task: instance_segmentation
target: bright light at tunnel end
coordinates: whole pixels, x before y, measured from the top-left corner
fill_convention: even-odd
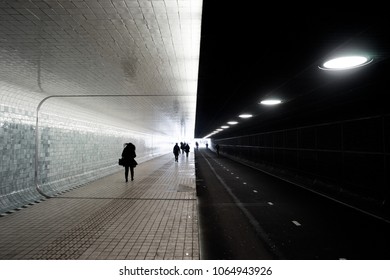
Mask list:
[[[322,64],[322,65],[318,67],[322,70],[337,71],[353,69],[367,65],[373,61],[373,59],[365,56],[342,56],[344,57],[340,57],[329,60]]]

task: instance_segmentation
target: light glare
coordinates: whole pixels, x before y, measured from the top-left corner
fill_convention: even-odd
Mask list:
[[[239,123],[236,121],[230,121],[228,122],[226,123],[230,125],[235,125]]]

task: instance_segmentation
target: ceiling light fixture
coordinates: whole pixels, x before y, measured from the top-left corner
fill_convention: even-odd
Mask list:
[[[236,121],[230,121],[228,122],[226,123],[230,125],[235,125],[239,123]]]
[[[279,104],[283,101],[276,99],[269,99],[267,100],[263,100],[260,102],[263,106],[264,105],[270,106]]]
[[[221,126],[222,129],[226,129],[230,127],[229,126]]]
[[[243,119],[247,118],[250,118],[254,116],[251,114],[242,114],[238,116],[241,118],[245,118]]]
[[[345,57],[340,57],[329,60],[324,63],[320,66],[318,67],[322,70],[327,70],[336,71],[352,69],[367,65],[373,61],[373,59],[365,56],[343,56]]]

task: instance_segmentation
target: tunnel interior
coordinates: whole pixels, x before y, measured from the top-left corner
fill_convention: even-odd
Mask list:
[[[378,4],[374,13],[368,13],[364,7],[350,7],[346,9],[329,5],[318,7],[296,5],[290,9],[270,3],[258,5],[220,5],[206,1],[203,6],[201,51],[199,71],[198,104],[195,136],[212,138],[211,150],[218,144],[221,154],[293,183],[298,186],[376,215],[389,219],[389,120],[390,112],[388,92],[389,57],[390,53],[389,20]],[[324,62],[332,59],[353,56],[365,56],[370,63],[363,66],[332,70],[324,68]],[[279,104],[267,105],[261,101],[278,100]],[[245,113],[251,118],[240,118]]]
[[[125,143],[132,142],[136,145],[137,161],[141,163],[170,152],[174,142],[193,140],[195,120],[202,1],[0,1],[0,142],[1,148],[0,173],[0,212],[4,213],[43,198],[36,190],[37,183],[47,195],[54,195],[121,170],[118,164]]]
[[[293,182],[298,185],[379,215],[389,217],[389,142],[390,110],[388,94],[389,53],[390,45],[389,19],[384,4],[377,5],[374,13],[367,12],[366,7],[348,8],[296,6],[292,10],[273,4],[231,4],[197,0],[115,0],[111,1],[5,0],[0,3],[0,128],[1,160],[0,212],[6,212],[42,197],[35,189],[36,177],[44,190],[52,195],[119,170],[117,163],[124,143],[133,142],[137,147],[137,157],[140,162],[171,152],[173,143],[211,137],[210,148],[220,145],[221,154]],[[320,69],[328,58],[365,55],[371,63],[344,71],[331,71]],[[274,106],[264,106],[261,101],[277,98],[281,103]],[[244,113],[253,115],[248,119],[239,118]]]

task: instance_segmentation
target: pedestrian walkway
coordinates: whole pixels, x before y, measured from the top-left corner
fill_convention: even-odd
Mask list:
[[[56,197],[45,200],[39,203],[0,218],[0,259],[16,259],[20,260],[33,259],[66,259],[95,260],[104,259],[157,260],[191,260],[200,258],[197,205],[195,186],[195,167],[193,153],[188,158],[179,155],[179,163],[175,162],[172,153],[141,164],[135,170],[135,181],[125,183],[124,171],[111,175],[78,188]]]

